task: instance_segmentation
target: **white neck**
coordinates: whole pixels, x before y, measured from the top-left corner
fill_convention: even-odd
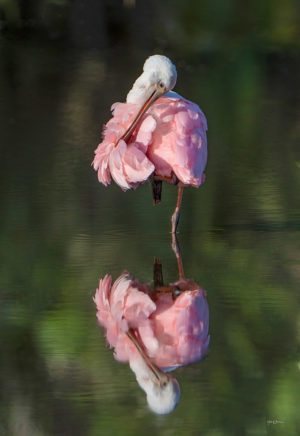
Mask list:
[[[129,103],[139,104],[143,104],[149,95],[149,90],[151,86],[151,78],[149,73],[145,71],[142,75],[137,78],[132,87],[132,88],[127,95],[126,102]]]

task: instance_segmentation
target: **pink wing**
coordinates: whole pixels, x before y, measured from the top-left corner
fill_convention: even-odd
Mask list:
[[[100,323],[106,330],[106,339],[109,344],[114,350],[115,358],[120,361],[128,362],[131,355],[133,355],[137,352],[135,347],[129,339],[126,334],[129,328],[138,328],[146,325],[149,321],[149,317],[156,309],[156,304],[152,301],[147,292],[150,288],[141,284],[136,280],[134,281],[128,272],[124,271],[118,279],[112,284],[112,280],[111,276],[107,275],[100,280],[99,287],[96,291],[94,301],[97,307],[97,317]]]
[[[156,126],[156,122],[151,116],[147,116],[140,126],[135,139],[131,143],[127,144],[120,139],[127,129],[133,120],[138,109],[137,105],[126,103],[116,103],[112,106],[113,116],[104,127],[103,134],[103,139],[95,151],[95,156],[92,164],[94,168],[98,173],[98,180],[106,186],[111,183],[111,177],[124,191],[136,187],[147,180],[154,170],[154,166],[145,154],[152,137],[152,133]]]
[[[183,184],[198,187],[204,182],[204,170],[206,166],[207,158],[207,140],[206,136],[207,124],[205,116],[197,105],[189,101],[174,93],[169,93],[171,94],[161,98],[152,106],[149,112],[156,121],[157,126],[153,134],[152,142],[148,149],[147,155],[151,161],[155,166],[155,173],[164,176],[171,176],[172,170],[178,178]]]
[[[188,364],[196,361],[200,359],[208,352],[209,338],[209,311],[205,291],[200,289],[191,291],[184,291],[173,301],[171,295],[164,294],[160,294],[156,302],[157,309],[150,317],[152,330],[147,330],[146,334],[140,334],[150,356],[157,365],[164,368],[172,368]],[[153,342],[153,338],[157,339],[157,343]]]

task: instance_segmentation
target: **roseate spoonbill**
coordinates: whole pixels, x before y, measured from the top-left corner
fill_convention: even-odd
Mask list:
[[[161,266],[160,262],[156,260],[154,266],[154,287],[152,291],[149,285],[143,285],[126,271],[112,284],[112,277],[108,275],[101,279],[94,298],[97,309],[97,317],[99,322],[106,330],[107,341],[114,350],[114,355],[117,360],[123,362],[129,362],[131,369],[135,372],[138,383],[146,393],[149,406],[156,413],[168,413],[172,411],[180,399],[180,390],[177,380],[163,371],[169,371],[198,360],[207,354],[209,342],[209,312],[205,292],[194,281],[183,278],[167,286],[163,285]]]
[[[165,373],[149,358],[138,336],[138,328],[146,328],[149,323],[149,316],[155,309],[155,304],[145,292],[148,288],[142,285],[137,281],[133,281],[130,275],[125,271],[115,282],[112,287],[112,278],[108,275],[101,279],[94,298],[97,308],[97,317],[101,325],[106,328],[106,337],[110,346],[114,348],[114,354],[116,359],[123,362],[129,362],[129,365],[136,375],[137,380],[142,389],[146,392],[148,405],[153,412],[160,414],[170,413],[174,409],[180,398],[180,390],[179,385],[176,379]],[[155,337],[149,340],[153,342],[152,347],[159,347]]]
[[[178,186],[178,194],[176,207],[171,219],[172,225],[172,233],[176,232],[179,219],[183,191],[183,187],[188,186],[199,187],[205,180],[204,172],[207,160],[207,140],[206,136],[207,124],[205,116],[198,106],[171,91],[175,86],[177,78],[176,68],[166,56],[154,55],[146,59],[141,76],[136,80],[127,96],[126,103],[115,103],[112,107],[113,116],[104,127],[103,134],[103,139],[95,151],[93,166],[98,173],[98,180],[106,186],[111,183],[111,177],[124,191],[133,188],[144,182],[152,175],[152,185],[154,204],[158,203],[161,199],[162,180]]]
[[[209,341],[208,329],[209,325],[209,313],[206,298],[206,292],[202,289],[192,280],[183,278],[166,286],[157,286],[151,291],[150,286],[142,284],[125,271],[112,285],[112,276],[106,275],[100,282],[94,298],[97,309],[97,317],[99,322],[106,330],[107,341],[114,350],[114,356],[118,361],[129,362],[132,347],[128,347],[127,332],[131,329],[136,333],[137,337],[141,340],[147,354],[152,360],[155,365],[168,370],[197,361],[207,353]]]

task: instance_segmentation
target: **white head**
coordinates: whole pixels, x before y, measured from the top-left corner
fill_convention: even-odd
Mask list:
[[[165,373],[161,370],[148,359],[146,361],[141,355],[137,355],[130,359],[130,368],[134,371],[138,383],[145,392],[147,396],[147,400],[149,407],[154,413],[161,414],[167,414],[172,412],[180,400],[180,389],[179,384],[176,379]]]
[[[143,73],[138,78],[129,92],[126,99],[127,103],[132,103],[140,105],[140,108],[134,120],[120,139],[124,140],[126,142],[129,140],[133,132],[143,115],[155,101],[169,91],[174,88],[177,78],[177,74],[175,66],[172,63],[167,57],[160,55],[153,55],[148,58],[145,63],[143,69]]]
[[[154,93],[156,98],[150,103],[152,103],[158,98],[167,92],[173,89],[176,83],[177,75],[176,67],[172,63],[169,58],[161,55],[152,55],[145,61],[142,75],[138,77],[127,96],[127,102],[129,103],[144,104],[149,97]]]
[[[166,382],[165,386],[153,385],[148,387],[147,396],[147,400],[149,407],[154,413],[161,414],[167,414],[172,412],[178,403],[180,399],[180,389],[178,381],[174,378],[168,375],[168,382]]]

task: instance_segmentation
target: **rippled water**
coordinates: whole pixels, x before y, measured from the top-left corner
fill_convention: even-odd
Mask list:
[[[66,52],[54,44],[8,39],[1,42],[3,53],[0,72],[1,102],[1,272],[0,276],[1,296],[1,383],[0,434],[37,435],[148,435],[152,434],[171,435],[296,434],[299,408],[299,357],[296,352],[299,335],[299,195],[299,102],[294,92],[300,71],[296,58],[261,57],[252,49],[236,52],[230,56],[220,53],[204,59],[180,59],[177,91],[200,104],[207,116],[209,127],[209,159],[206,184],[199,189],[187,189],[184,195],[179,238],[186,277],[194,278],[206,290],[210,313],[210,353],[203,361],[175,371],[182,390],[182,399],[173,414],[159,418],[148,410],[145,398],[128,366],[116,362],[110,349],[106,348],[102,330],[97,324],[92,298],[100,278],[109,273],[115,279],[125,269],[143,282],[150,283],[153,275],[153,257],[159,257],[162,261],[165,281],[174,281],[178,275],[176,259],[171,247],[170,217],[176,201],[176,188],[165,185],[162,204],[152,207],[150,186],[146,184],[134,192],[124,193],[115,186],[105,188],[99,184],[90,165],[103,123],[108,119],[111,102],[122,100],[149,52],[145,50],[129,62],[121,52],[107,53],[70,50]]]

